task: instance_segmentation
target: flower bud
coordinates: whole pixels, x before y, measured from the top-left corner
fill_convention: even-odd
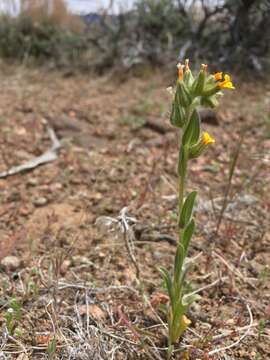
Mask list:
[[[193,96],[201,96],[201,95],[203,91],[205,86],[206,78],[207,65],[203,64],[202,63],[201,69],[198,76],[197,77],[194,82],[192,88],[192,92]]]
[[[189,90],[183,80],[184,80],[183,65],[179,64],[177,65],[178,69],[178,79],[176,89],[176,93],[175,98],[178,105],[184,107],[188,107],[192,102],[192,98]]]
[[[189,106],[192,102],[192,98],[189,91],[187,87],[183,81],[179,81],[177,82],[176,93],[176,100],[179,106],[181,106],[185,108]]]
[[[172,110],[170,116],[170,122],[172,126],[174,126],[178,128],[182,128],[184,126],[185,122],[185,112],[183,107],[178,105],[175,100],[172,105]]]
[[[193,84],[194,80],[192,73],[189,67],[189,59],[186,59],[185,62],[185,68],[184,77],[183,75],[184,82],[188,88],[189,89],[191,89]]]

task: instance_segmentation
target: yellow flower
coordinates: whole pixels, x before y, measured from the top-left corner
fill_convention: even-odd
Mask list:
[[[187,328],[191,323],[191,322],[184,314],[182,317],[182,321],[183,325],[185,325]]]
[[[231,83],[231,79],[229,75],[225,74],[224,77],[224,81],[222,81],[218,83],[218,87],[221,89],[227,88],[228,89],[235,89],[235,86],[234,88],[232,81]]]
[[[215,80],[218,81],[222,80],[222,77],[223,73],[222,72],[218,72],[214,74]]]
[[[202,141],[204,145],[209,145],[207,144],[215,143],[215,139],[214,138],[210,136],[208,132],[204,132],[203,134]]]

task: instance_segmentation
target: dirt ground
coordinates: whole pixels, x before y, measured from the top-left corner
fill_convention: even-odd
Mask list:
[[[53,128],[62,145],[56,160],[29,171],[0,179],[1,218],[0,229],[0,359],[166,359],[165,319],[159,307],[164,291],[159,272],[159,266],[171,267],[175,250],[176,228],[176,173],[178,134],[168,123],[169,97],[166,88],[174,82],[173,76],[155,71],[139,77],[76,75],[2,65],[0,76],[1,93],[0,97],[1,149],[0,173],[42,154],[51,146],[47,127]],[[269,229],[270,191],[270,82],[255,83],[236,80],[236,90],[225,95],[215,117],[206,117],[203,127],[216,138],[216,144],[198,160],[194,160],[190,170],[188,188],[198,190],[199,194],[195,215],[197,226],[188,256],[195,259],[189,273],[187,286],[190,292],[197,291],[202,298],[188,311],[192,324],[176,348],[175,359],[270,359],[270,234]],[[119,214],[126,206],[131,219],[128,241],[119,227]],[[228,179],[233,160],[237,160],[230,189]],[[223,215],[222,210],[226,191],[228,202]]]

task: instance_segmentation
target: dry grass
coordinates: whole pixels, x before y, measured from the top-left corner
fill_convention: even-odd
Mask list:
[[[64,0],[21,0],[21,8],[23,16],[29,16],[34,21],[38,23],[48,21],[55,25],[57,25],[71,30],[76,32],[80,32],[83,28],[83,24],[79,17],[73,15],[69,13],[67,6]],[[10,8],[12,8],[12,4],[12,0],[8,0],[10,1]]]

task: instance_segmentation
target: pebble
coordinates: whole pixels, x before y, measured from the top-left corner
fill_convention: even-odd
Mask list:
[[[34,200],[34,205],[39,206],[43,206],[47,204],[48,202],[48,200],[44,197],[40,197],[35,199]]]
[[[21,263],[20,259],[18,257],[14,256],[7,256],[1,260],[1,265],[4,269],[9,270],[15,270],[19,268]]]
[[[27,181],[27,185],[32,186],[37,186],[38,184],[38,179],[33,177],[29,178]]]
[[[52,192],[60,190],[64,187],[63,186],[61,183],[55,183],[50,186],[50,191]]]
[[[154,259],[159,260],[163,258],[164,257],[164,253],[163,255],[160,251],[154,251],[153,254]]]

